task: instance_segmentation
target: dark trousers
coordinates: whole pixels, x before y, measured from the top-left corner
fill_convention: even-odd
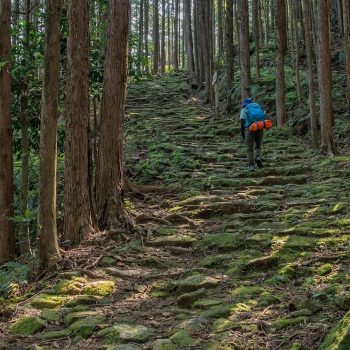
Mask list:
[[[247,128],[245,138],[247,149],[247,155],[248,165],[254,165],[255,163],[255,158],[256,156],[261,156],[262,143],[263,143],[264,130],[259,130],[255,132],[250,132]],[[255,157],[254,156],[254,148],[255,150]]]

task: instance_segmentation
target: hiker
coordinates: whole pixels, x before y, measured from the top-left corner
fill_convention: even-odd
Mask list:
[[[246,98],[241,102],[242,109],[240,113],[241,127],[241,134],[242,142],[245,142],[247,149],[248,171],[255,171],[255,164],[258,168],[262,168],[262,164],[261,151],[263,140],[264,132],[264,128],[268,128],[265,124],[266,116],[265,112],[259,104],[254,102],[251,98]],[[255,159],[254,156],[254,147],[255,149]],[[258,125],[259,122],[263,124]]]

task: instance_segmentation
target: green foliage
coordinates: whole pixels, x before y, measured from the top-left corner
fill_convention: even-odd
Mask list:
[[[13,261],[11,261],[1,266],[0,271],[0,296],[5,296],[11,292],[15,288],[26,285],[28,282],[30,269],[28,265],[23,264]]]

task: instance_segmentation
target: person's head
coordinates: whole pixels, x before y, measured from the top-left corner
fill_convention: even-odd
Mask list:
[[[251,98],[246,98],[241,102],[241,106],[244,107],[245,107],[250,104],[254,102],[253,101]]]

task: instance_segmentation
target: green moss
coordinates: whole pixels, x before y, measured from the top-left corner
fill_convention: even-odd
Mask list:
[[[205,296],[207,292],[206,289],[202,288],[189,293],[187,293],[182,295],[177,298],[177,304],[183,307],[191,307],[194,302],[199,299]]]
[[[220,282],[220,280],[212,277],[199,274],[195,274],[197,275],[190,276],[184,279],[178,280],[174,282],[174,285],[177,291],[181,293],[191,292],[203,288],[208,289],[216,287]]]
[[[233,260],[233,256],[229,254],[217,254],[219,255],[208,256],[201,260],[200,265],[208,268],[225,267],[227,267],[232,260]]]
[[[236,322],[226,319],[217,319],[213,324],[213,330],[215,333],[219,333],[224,332],[230,330],[237,330],[241,328],[242,326],[242,324],[238,322]]]
[[[99,316],[104,317],[95,311],[82,311],[80,312],[74,312],[70,313],[64,318],[64,322],[69,325],[79,320],[84,319],[88,317],[97,317]]]
[[[182,330],[181,330],[177,332],[170,337],[170,340],[177,345],[183,348],[185,347],[189,347],[196,346],[198,343],[198,341],[189,335],[186,331]]]
[[[281,303],[281,298],[269,292],[264,292],[260,294],[259,303],[260,305],[265,307],[270,305],[277,304]]]
[[[302,350],[302,344],[298,342],[296,342],[287,350]]]
[[[107,281],[99,281],[90,283],[84,287],[84,288],[83,292],[88,295],[101,296],[105,297],[110,295],[114,292],[115,288],[115,282],[110,280],[105,280]]]
[[[204,236],[204,237],[201,243],[201,246],[205,248],[217,248],[222,251],[230,251],[235,250],[240,247],[242,243],[242,239],[240,235],[231,233],[221,233],[217,234],[211,234]]]
[[[130,342],[145,342],[153,335],[154,331],[153,329],[141,325],[121,324],[117,324],[115,325],[101,330],[98,334],[99,337],[104,338],[104,344],[115,344],[121,341]]]
[[[226,318],[231,315],[232,310],[232,306],[230,305],[220,305],[209,308],[208,310],[207,310],[201,313],[201,317],[206,318]]]
[[[196,308],[202,309],[206,309],[215,306],[220,305],[224,302],[220,300],[210,299],[204,299],[202,300],[197,301],[192,305]]]
[[[105,317],[103,316],[93,316],[91,317],[87,317],[79,320],[71,324],[69,328],[70,331],[77,336],[82,337],[80,338],[85,339],[91,336],[98,327],[105,321]]]
[[[307,319],[307,317],[303,316],[298,316],[300,317],[291,318],[287,317],[279,319],[273,322],[274,327],[278,330],[281,330],[295,326],[305,322]]]
[[[69,329],[65,329],[61,330],[55,331],[50,331],[44,332],[41,336],[42,339],[45,340],[50,340],[54,339],[65,338],[69,336],[71,332],[70,331]]]
[[[179,348],[169,339],[160,339],[156,341],[153,346],[153,350],[176,350]]]
[[[244,299],[249,298],[253,296],[256,296],[264,292],[264,288],[259,286],[244,286],[236,288],[232,291],[232,295],[237,298],[240,299]]]
[[[319,350],[348,350],[350,347],[350,313],[349,311],[337,325],[327,336],[324,341],[319,348]]]
[[[79,277],[77,278],[72,279],[74,280],[63,280],[58,283],[56,287],[56,290],[58,294],[71,295],[76,295],[81,293],[85,284],[88,282],[86,279]]]
[[[67,297],[45,294],[41,294],[35,298],[31,303],[31,304],[34,308],[41,309],[52,309],[60,306],[66,302],[67,301]]]
[[[28,317],[24,317],[20,319],[10,326],[9,330],[10,334],[14,335],[29,336],[34,334],[41,330],[45,327],[45,322],[41,319],[37,317],[33,317],[32,316]]]
[[[333,268],[334,267],[330,264],[325,264],[321,266],[316,269],[316,274],[320,275],[318,276],[323,276],[327,275],[332,272]]]

